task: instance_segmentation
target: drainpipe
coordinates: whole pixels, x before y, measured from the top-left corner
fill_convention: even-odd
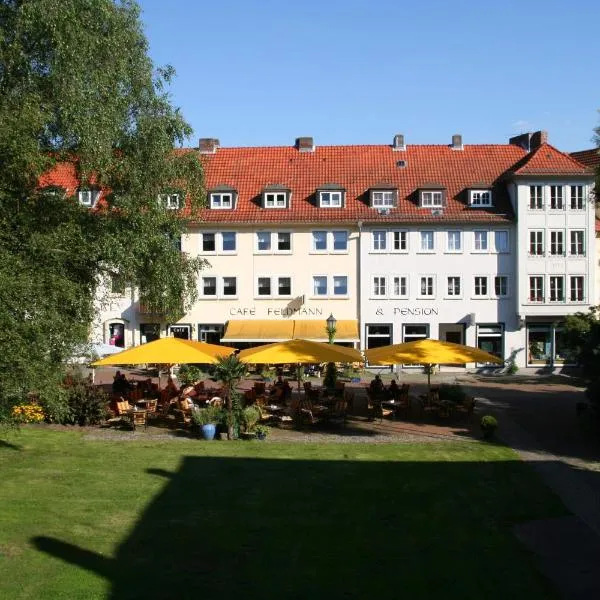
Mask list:
[[[359,220],[357,223],[358,232],[357,245],[357,281],[358,292],[357,299],[357,317],[359,325],[359,349],[362,350],[363,341],[362,328],[362,318],[361,314],[362,298],[362,232],[363,222]]]

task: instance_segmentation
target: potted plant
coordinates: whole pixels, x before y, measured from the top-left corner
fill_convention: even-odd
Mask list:
[[[480,424],[483,434],[484,438],[488,439],[493,436],[498,426],[498,422],[496,418],[491,415],[484,415],[481,419]]]
[[[222,413],[221,408],[210,406],[205,408],[193,410],[191,414],[193,423],[199,427],[203,439],[208,440],[213,440],[216,432],[216,426],[222,418]]]
[[[255,427],[256,436],[258,440],[265,440],[269,432],[269,427],[266,426],[261,424],[257,424]]]
[[[243,430],[243,436],[247,440],[256,436],[256,428],[261,416],[261,412],[259,407],[255,405],[244,407],[242,415]]]

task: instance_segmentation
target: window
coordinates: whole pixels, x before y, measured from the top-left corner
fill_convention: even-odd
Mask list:
[[[396,297],[408,297],[407,280],[407,276],[394,276],[392,279],[392,295]]]
[[[564,209],[563,196],[563,186],[553,185],[550,188],[550,208],[556,210],[560,210]]]
[[[418,340],[427,338],[429,334],[428,329],[428,325],[410,325],[406,324],[408,325],[403,325],[403,339],[404,343]]]
[[[342,207],[342,191],[320,191],[319,194],[319,205],[321,208],[338,207]]]
[[[504,230],[494,231],[494,237],[495,251],[499,253],[507,253],[509,250],[509,236],[508,231]]]
[[[291,232],[276,232],[277,240],[277,251],[284,252],[291,251]]]
[[[434,280],[433,276],[423,276],[420,280],[420,295],[423,297],[433,297],[434,293]]]
[[[456,297],[461,296],[461,278],[457,276],[449,276],[447,282],[448,283],[447,290],[447,295],[449,296]]]
[[[392,250],[397,251],[407,251],[407,231],[392,231]]]
[[[221,234],[222,238],[222,252],[235,252],[237,248],[236,245],[236,232],[224,232]]]
[[[117,273],[112,273],[110,276],[110,287],[111,293],[116,295],[123,296],[125,293],[127,287],[126,282],[124,278],[121,274]]]
[[[333,243],[333,252],[346,252],[348,248],[348,231],[332,231]]]
[[[87,207],[94,207],[97,201],[100,194],[99,190],[79,190],[78,193],[78,201],[80,205]]]
[[[395,207],[395,195],[394,191],[390,190],[391,191],[373,191],[371,196],[372,202],[371,201],[372,207],[376,208],[381,207]]]
[[[215,233],[202,233],[202,252],[216,252]]]
[[[543,209],[543,187],[539,185],[530,186],[530,195],[529,208],[532,210],[539,210]]]
[[[496,324],[482,324],[477,326],[476,338],[477,340],[477,347],[480,349],[495,355],[502,359],[503,355],[503,326]]]
[[[377,230],[372,232],[373,246],[373,250],[378,251],[386,251],[386,246],[387,232],[384,230]]]
[[[202,277],[202,296],[216,296],[217,292],[217,277]]]
[[[544,256],[544,251],[543,230],[539,230],[535,231],[529,231],[529,254],[532,256]]]
[[[470,206],[492,206],[492,196],[491,191],[487,190],[472,190],[470,193],[471,199]]]
[[[434,231],[420,231],[420,242],[421,240],[420,247],[421,251],[434,251]]]
[[[171,210],[180,209],[180,199],[179,194],[160,194],[159,199],[160,203],[167,209]]]
[[[237,296],[237,277],[223,277],[223,296]]]
[[[421,194],[421,206],[434,208],[435,207],[443,207],[443,191],[423,191]]]
[[[583,186],[579,185],[570,186],[570,208],[573,210],[581,210],[584,208],[583,193]]]
[[[508,296],[508,276],[494,276],[494,292],[496,297],[504,297]]]
[[[198,340],[204,342],[212,344],[219,344],[222,337],[224,333],[224,324],[208,324],[198,323]]]
[[[287,296],[291,295],[291,277],[278,277],[278,296]]]
[[[474,282],[474,295],[479,297],[488,295],[488,278],[485,276],[476,276]]]
[[[312,231],[313,241],[313,250],[318,251],[327,251],[327,231]]]
[[[313,276],[313,296],[327,296],[327,276]]]
[[[564,276],[550,276],[550,302],[560,302],[564,301]]]
[[[346,296],[348,293],[348,280],[347,276],[333,276],[333,292],[334,296]]]
[[[570,254],[573,255],[581,256],[585,255],[584,238],[584,230],[574,230],[570,232]]]
[[[461,231],[447,231],[447,252],[460,252],[462,249]]]
[[[287,194],[284,192],[278,192],[274,193],[268,192],[264,194],[264,208],[286,208],[286,198]]]
[[[271,232],[257,232],[257,250],[260,252],[269,252],[271,249]]]
[[[584,276],[570,276],[570,301],[575,302],[584,302]]]
[[[529,302],[544,302],[543,278],[542,276],[530,276],[529,279]]]
[[[564,255],[564,231],[550,231],[550,255]]]
[[[366,324],[366,345],[368,349],[371,349],[383,346],[390,345],[392,342],[392,324]]]
[[[210,193],[210,209],[233,209],[233,193]]]
[[[474,231],[474,249],[477,251],[488,251],[488,231]]]
[[[258,287],[257,285],[258,296],[271,296],[271,277],[259,277],[258,280]]]
[[[386,278],[381,276],[374,276],[373,279],[373,296],[387,296]]]

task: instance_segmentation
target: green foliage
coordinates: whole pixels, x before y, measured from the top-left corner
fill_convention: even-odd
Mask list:
[[[328,389],[334,389],[337,381],[337,369],[335,363],[330,362],[326,364],[325,376],[323,382],[324,387]]]
[[[463,388],[460,384],[448,384],[442,383],[439,387],[439,396],[440,400],[444,400],[459,404],[463,403],[467,395]]]
[[[40,401],[47,415],[53,422],[83,426],[100,424],[107,418],[108,414],[107,408],[108,398],[105,392],[99,387],[94,385],[86,378],[74,372],[68,385],[63,388],[63,392],[58,397],[54,397],[49,401],[42,397]]]
[[[226,422],[228,439],[234,439],[235,435],[239,433],[240,427],[243,423],[242,407],[239,392],[237,392],[236,387],[239,382],[247,373],[247,368],[246,364],[240,361],[237,355],[233,354],[229,356],[219,358],[214,370],[214,377],[223,383],[224,390],[227,406]]]
[[[194,424],[201,426],[211,424],[217,424],[222,421],[224,416],[221,408],[214,406],[207,406],[206,408],[196,409],[191,412],[191,417]]]
[[[202,168],[194,152],[174,151],[192,132],[178,110],[171,106],[166,88],[173,74],[172,68],[154,70],[135,2],[112,0],[31,0],[27,2],[0,1],[0,154],[0,331],[5,332],[0,341],[0,395],[1,415],[13,404],[23,402],[28,391],[56,386],[62,376],[64,363],[78,345],[86,341],[94,312],[93,300],[99,283],[115,273],[143,291],[144,302],[173,320],[196,299],[197,274],[205,262],[177,250],[173,244],[203,201]],[[75,189],[48,188],[41,176],[48,172],[72,173],[84,189],[95,186],[104,189],[100,204],[92,210],[79,206]],[[158,201],[158,195],[176,189],[190,206],[188,211],[166,210]]]
[[[184,386],[192,385],[196,382],[200,380],[204,377],[204,372],[200,367],[193,365],[187,364],[183,364],[179,369],[177,376],[178,381]]]
[[[254,429],[258,438],[263,439],[267,437],[270,431],[270,429],[267,425],[257,424]]]
[[[485,438],[490,437],[495,433],[498,426],[498,421],[494,416],[490,415],[485,415],[481,417],[480,426],[482,430]]]
[[[243,424],[245,432],[255,432],[258,423],[261,417],[261,412],[259,407],[255,405],[251,405],[244,408],[242,413],[243,415]]]

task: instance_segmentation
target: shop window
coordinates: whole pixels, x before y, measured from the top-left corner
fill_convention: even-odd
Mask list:
[[[546,365],[552,362],[552,329],[551,325],[537,325],[535,326],[530,326],[528,332],[528,341],[527,345],[528,351],[528,364],[537,365],[542,364]]]
[[[198,324],[198,337],[199,341],[208,343],[213,344],[220,344],[220,341],[223,336],[224,332],[224,324]]]
[[[503,340],[504,336],[503,327],[501,324],[482,324],[477,326],[477,347],[482,350],[499,357],[499,358],[503,358]]]
[[[191,339],[191,325],[170,325],[168,328],[168,334],[173,337],[187,340]]]
[[[109,329],[109,344],[122,348],[126,347],[125,346],[124,333],[124,323],[110,323],[108,327]]]
[[[160,339],[160,325],[157,323],[141,323],[140,326],[140,339],[142,344],[151,342]]]
[[[366,344],[367,350],[392,344],[392,336],[393,326],[390,324],[366,324]]]
[[[422,339],[428,338],[429,334],[428,329],[428,325],[403,325],[403,342],[412,342],[417,340]]]

